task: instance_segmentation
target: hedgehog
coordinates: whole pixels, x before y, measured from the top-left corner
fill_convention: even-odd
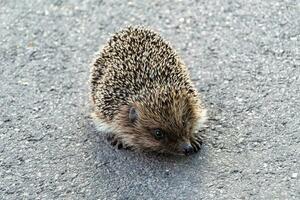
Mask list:
[[[92,108],[92,117],[99,132],[108,134],[108,141],[119,149],[122,148],[140,151],[148,151],[162,153],[181,155],[189,155],[199,151],[202,144],[202,136],[198,133],[206,118],[206,110],[196,89],[191,80],[187,67],[176,52],[167,41],[166,41],[156,32],[149,28],[141,27],[129,26],[116,33],[109,39],[107,43],[97,55],[91,67],[90,86],[90,93]]]

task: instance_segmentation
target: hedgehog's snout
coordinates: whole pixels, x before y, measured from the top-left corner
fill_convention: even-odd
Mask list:
[[[191,144],[189,143],[182,143],[184,144],[180,144],[182,145],[180,146],[182,151],[185,155],[191,155],[194,151],[194,150]]]

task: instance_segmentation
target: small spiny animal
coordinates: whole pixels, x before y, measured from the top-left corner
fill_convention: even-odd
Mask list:
[[[197,132],[206,119],[206,110],[190,78],[187,68],[175,51],[159,34],[149,29],[142,27],[134,27],[130,26],[114,34],[107,44],[97,56],[91,68],[90,87],[91,91],[90,93],[93,109],[92,117],[99,131],[109,133],[108,139],[112,145],[121,148],[128,148],[136,150],[185,155],[189,155],[199,151],[202,141]]]

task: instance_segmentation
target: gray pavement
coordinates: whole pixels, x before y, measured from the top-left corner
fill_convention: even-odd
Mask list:
[[[0,0],[0,199],[165,199],[300,199],[300,29],[300,2],[291,0],[279,1],[216,0],[204,1],[112,1],[80,0],[59,1]],[[189,67],[193,78],[209,109],[210,118],[202,151],[198,154],[188,157],[161,156],[154,154],[144,154],[114,149],[104,140],[104,136],[96,132],[89,116],[88,91],[89,64],[94,54],[105,42],[111,33],[128,24],[140,24],[149,26],[156,30],[172,43]]]

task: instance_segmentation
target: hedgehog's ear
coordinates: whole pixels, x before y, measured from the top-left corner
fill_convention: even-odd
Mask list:
[[[138,114],[136,108],[132,106],[131,106],[129,110],[129,118],[130,122],[134,123],[137,119],[138,118]]]

